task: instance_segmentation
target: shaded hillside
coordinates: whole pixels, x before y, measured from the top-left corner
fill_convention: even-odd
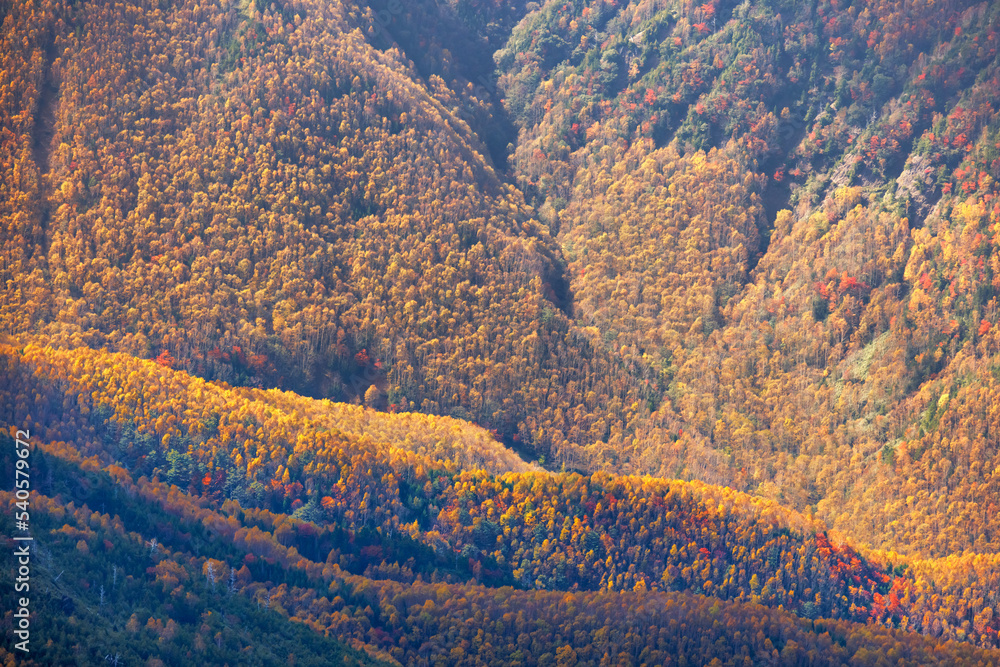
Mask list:
[[[943,644],[914,633],[836,621],[803,619],[783,610],[681,593],[617,592],[535,592],[442,583],[399,583],[406,568],[383,567],[377,580],[347,574],[334,563],[313,561],[279,545],[269,530],[212,530],[222,518],[197,507],[197,501],[131,479],[112,468],[112,477],[70,451],[43,446],[34,450],[34,461],[44,458],[61,480],[72,471],[88,483],[85,499],[78,489],[53,488],[53,497],[38,495],[33,530],[47,558],[33,580],[50,588],[36,599],[42,613],[35,632],[54,641],[36,649],[38,664],[71,661],[81,664],[105,663],[104,656],[162,664],[219,663],[225,659],[262,664],[286,663],[311,664],[341,659],[347,664],[421,664],[429,659],[450,664],[501,664],[545,662],[556,657],[578,664],[598,664],[613,654],[622,662],[640,656],[654,661],[779,660],[818,665],[871,661],[884,654],[917,664],[997,664],[997,653],[958,642]],[[357,646],[352,652],[323,637],[330,632]],[[112,514],[89,510],[86,502],[99,503]],[[229,524],[245,515],[238,507]],[[10,658],[6,644],[0,651]]]

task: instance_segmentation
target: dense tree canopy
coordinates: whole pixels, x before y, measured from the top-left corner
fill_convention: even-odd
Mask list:
[[[1000,5],[970,0],[557,1],[235,0],[0,1],[0,323],[0,419],[5,430],[30,429],[39,466],[38,519],[54,564],[43,571],[50,661],[61,662],[78,643],[98,662],[114,647],[130,662],[273,662],[290,654],[307,663],[334,651],[360,663],[693,664],[994,661],[1000,482],[1000,341],[998,332],[1000,180]],[[59,583],[55,562],[74,573],[74,587]],[[290,640],[282,616],[303,622]]]

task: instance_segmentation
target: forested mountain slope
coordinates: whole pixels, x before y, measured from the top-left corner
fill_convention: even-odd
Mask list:
[[[237,650],[269,665],[262,640],[237,633],[238,621],[274,628],[273,610],[383,659],[418,665],[429,655],[444,655],[453,664],[536,662],[568,645],[585,662],[600,662],[604,652],[641,654],[658,663],[668,655],[766,659],[774,652],[822,665],[894,650],[917,662],[996,661],[995,651],[977,652],[969,644],[996,647],[999,623],[990,605],[1000,572],[993,557],[920,561],[893,554],[863,553],[831,540],[822,524],[769,501],[696,482],[531,471],[491,473],[413,451],[415,445],[350,434],[272,393],[253,396],[122,354],[29,347],[0,349],[5,378],[0,405],[18,423],[30,425],[33,534],[40,544],[35,566],[43,633],[58,640],[44,654],[55,657],[69,642],[82,641],[89,652],[107,651],[180,665],[197,655],[212,663]],[[692,644],[680,623],[709,628],[722,643]],[[362,417],[373,425],[408,418],[369,411]],[[322,647],[291,637],[306,657]],[[14,464],[13,439],[5,435],[5,464]],[[50,624],[61,615],[70,625],[58,633]],[[16,495],[4,491],[11,512],[18,507]],[[612,617],[607,611],[622,606],[633,611]],[[103,632],[75,638],[96,624]],[[735,632],[761,635],[743,642]],[[708,620],[721,614],[725,628]]]
[[[992,413],[996,404],[996,252],[998,127],[996,117],[997,7],[990,3],[869,3],[549,3],[523,20],[497,58],[506,105],[522,128],[512,162],[520,185],[565,250],[577,322],[593,326],[610,353],[653,369],[663,394],[656,413],[633,432],[611,434],[600,462],[620,461],[636,472],[699,478],[760,493],[816,514],[872,544],[922,553],[995,552],[993,468],[997,465]]]
[[[705,664],[878,662],[995,664],[997,643],[1000,341],[997,329],[1000,136],[997,108],[1000,9],[993,2],[903,0],[552,2],[434,1],[0,0],[0,314],[7,337],[0,348],[3,429],[32,431],[46,613],[69,618],[41,663],[82,642],[95,661],[114,648],[130,661],[272,663],[298,643],[305,663],[333,650],[360,662],[479,664]],[[131,578],[111,614],[102,614],[118,584],[116,558]],[[58,570],[73,571],[77,587],[59,585]]]
[[[551,429],[550,413],[569,395],[582,406],[590,395],[613,399],[618,406],[639,406],[642,389],[623,367],[575,328],[562,311],[563,275],[559,248],[513,187],[498,177],[488,151],[465,119],[490,116],[471,84],[425,75],[395,47],[381,50],[365,39],[374,18],[334,3],[271,6],[86,4],[15,5],[5,20],[9,39],[29,46],[7,49],[5,114],[17,122],[4,139],[6,210],[4,310],[14,330],[69,345],[108,346],[141,357],[163,357],[202,376],[244,384],[278,385],[314,395],[467,417],[534,445],[539,452],[571,446],[565,432]],[[602,435],[609,426],[581,417],[579,425]],[[639,410],[621,407],[619,423]]]

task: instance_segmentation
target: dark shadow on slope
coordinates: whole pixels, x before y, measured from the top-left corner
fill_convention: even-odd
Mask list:
[[[493,60],[494,42],[506,37],[520,15],[507,11],[510,16],[499,23],[475,12],[458,14],[449,7],[425,0],[402,4],[394,0],[374,0],[370,5],[375,15],[371,43],[382,50],[396,45],[413,64],[425,83],[433,76],[439,76],[453,89],[463,80],[462,90],[454,90],[460,105],[453,112],[470,126],[483,145],[496,170],[504,176],[508,175],[508,146],[516,141],[517,129],[501,103],[497,88],[496,66]],[[494,33],[491,40],[484,33],[487,27]],[[484,103],[477,105],[472,98]],[[451,58],[443,55],[446,49]]]
[[[761,201],[764,211],[763,224],[759,230],[760,240],[757,253],[749,258],[748,265],[748,271],[753,271],[761,259],[768,251],[775,228],[777,213],[783,209],[787,208],[791,195],[790,184],[784,179],[780,181],[770,177],[761,197]]]
[[[48,45],[46,51],[46,70],[44,83],[41,88],[35,113],[35,120],[32,141],[33,158],[40,174],[48,174],[52,140],[55,133],[55,108],[58,97],[59,89],[53,79],[52,70],[52,65],[55,55],[55,45],[53,40]]]
[[[564,262],[559,259],[553,259],[543,277],[546,298],[568,317],[573,319],[573,311],[574,299],[567,274],[568,270]]]
[[[48,237],[45,233],[49,223],[50,211],[48,196],[48,176],[52,142],[55,132],[55,109],[58,102],[59,90],[52,73],[52,66],[56,53],[54,37],[50,37],[46,50],[46,60],[44,81],[41,87],[34,116],[34,125],[32,135],[32,155],[38,173],[39,217],[43,240]],[[28,255],[30,259],[35,248],[35,244],[28,243]]]

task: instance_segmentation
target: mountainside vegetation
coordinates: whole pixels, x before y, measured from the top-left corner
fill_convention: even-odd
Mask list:
[[[113,603],[105,641],[128,655],[180,663],[196,654],[213,663],[234,649],[258,656],[255,642],[233,633],[231,616],[263,624],[272,609],[380,659],[420,665],[421,657],[447,648],[448,661],[544,662],[543,655],[565,644],[588,660],[631,651],[657,663],[676,651],[696,662],[708,655],[768,656],[774,651],[822,662],[816,648],[840,643],[831,663],[867,652],[900,651],[921,663],[943,648],[914,633],[993,648],[1000,639],[991,603],[1000,575],[994,557],[918,560],[892,553],[866,552],[832,541],[824,524],[768,501],[704,483],[530,470],[486,472],[477,459],[464,466],[434,457],[422,442],[381,440],[333,427],[321,402],[309,413],[271,392],[253,396],[127,355],[29,347],[3,350],[4,373],[12,381],[0,397],[5,412],[32,426],[35,534],[45,536],[45,613],[60,613],[86,625],[89,614]],[[728,600],[720,637],[766,629],[764,635],[716,654],[711,646],[691,644],[676,633],[678,620],[697,625],[720,613],[720,602]],[[488,639],[472,647],[451,636],[465,622],[470,595]],[[609,605],[632,609],[621,621],[634,637],[607,638],[601,609]],[[366,410],[356,417],[385,434],[402,417]],[[563,640],[526,630],[525,611],[545,627],[558,622]],[[964,656],[990,657],[948,644],[944,665]],[[62,588],[56,568],[76,573]],[[768,607],[779,615],[766,622],[756,615]],[[872,627],[897,634],[858,634]],[[13,443],[8,442],[6,462],[13,466]],[[452,454],[445,441],[431,451]],[[423,432],[439,437],[433,420]],[[16,494],[3,492],[13,512]]]
[[[636,472],[698,478],[761,494],[815,514],[873,545],[932,555],[996,551],[992,530],[966,530],[989,523],[989,490],[974,500],[970,485],[989,484],[997,443],[987,423],[994,397],[996,296],[993,224],[997,223],[996,8],[988,3],[795,3],[691,4],[550,3],[521,22],[497,58],[506,105],[523,127],[512,162],[520,184],[565,251],[577,321],[592,326],[610,352],[654,370],[662,401],[636,431],[611,435],[597,460],[608,466],[628,451],[627,468]],[[942,465],[949,483],[932,482],[929,468]]]
[[[360,664],[997,664],[1000,465],[1000,115],[1000,5],[970,0],[647,0],[532,2],[397,0],[0,0],[0,402],[3,433],[31,432],[32,524],[38,544],[37,664],[112,658],[143,664],[325,663],[332,654]],[[10,537],[17,500],[12,477],[3,488]],[[0,651],[19,658],[8,635]],[[4,469],[16,466],[8,441]]]

